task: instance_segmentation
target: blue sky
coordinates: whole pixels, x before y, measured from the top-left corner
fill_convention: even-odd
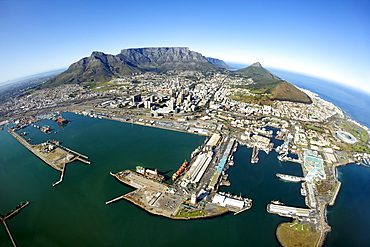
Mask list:
[[[42,72],[66,67],[82,58],[90,55],[92,51],[100,51],[111,54],[118,54],[123,48],[144,47],[184,46],[208,56],[232,62],[246,63],[261,62],[263,66],[286,69],[329,79],[363,89],[370,93],[370,1],[351,0],[269,1],[244,1],[240,0],[216,1],[201,0],[177,1],[76,0],[0,0],[0,69],[0,82]]]

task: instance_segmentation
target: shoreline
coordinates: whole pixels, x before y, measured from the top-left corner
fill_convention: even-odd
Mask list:
[[[184,217],[176,216],[180,210],[184,202],[188,197],[183,195],[178,195],[174,194],[170,195],[166,190],[173,188],[165,183],[153,181],[149,179],[141,177],[137,173],[130,170],[126,170],[116,174],[111,173],[119,182],[126,186],[134,188],[134,190],[118,197],[106,203],[107,204],[114,201],[115,202],[121,199],[124,199],[132,203],[143,210],[151,214],[165,217],[170,219],[185,220],[207,218],[219,216],[231,211],[226,208],[218,205],[214,205],[217,209],[216,213],[211,213],[203,215],[189,216]],[[168,210],[164,207],[159,205],[155,206],[160,197],[164,197],[164,201],[170,200],[177,201],[176,206]],[[160,194],[160,196],[152,203],[150,203],[154,198],[153,194],[157,195]],[[145,198],[152,198],[146,203],[144,204]],[[121,174],[125,175],[122,178]],[[142,183],[139,182],[140,178]],[[143,202],[139,201],[143,199]],[[158,186],[157,188],[154,186]]]

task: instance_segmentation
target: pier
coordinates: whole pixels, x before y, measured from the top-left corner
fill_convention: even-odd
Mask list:
[[[255,146],[254,144],[252,154],[251,163],[258,163],[259,160],[258,155],[259,151],[256,144]]]
[[[89,157],[79,153],[64,146],[63,146],[60,144],[52,143],[59,147],[67,151],[76,155],[77,156],[79,156],[85,159],[89,159]],[[51,143],[50,141],[47,142]]]
[[[108,205],[108,204],[116,202],[125,198],[123,194],[122,196],[117,197],[109,201],[105,202],[106,205]]]
[[[20,212],[20,210],[29,205],[29,202],[25,202],[27,203],[21,203],[18,207],[17,205],[16,210],[12,211],[11,211],[4,216],[0,218],[4,226],[11,241],[13,246],[15,247],[17,246],[13,237],[6,223],[6,220],[10,218],[16,214]]]

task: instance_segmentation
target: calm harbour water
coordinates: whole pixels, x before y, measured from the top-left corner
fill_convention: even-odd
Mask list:
[[[294,163],[281,163],[275,159],[276,154],[260,154],[260,163],[250,164],[251,150],[240,146],[235,156],[235,166],[229,169],[232,186],[223,188],[223,190],[255,199],[252,209],[236,216],[229,214],[217,218],[185,221],[179,221],[151,215],[124,200],[106,206],[104,202],[132,190],[117,181],[109,175],[110,170],[115,172],[126,169],[132,169],[137,165],[156,168],[170,176],[198,145],[202,144],[206,138],[201,136],[85,117],[65,112],[64,116],[72,122],[62,129],[50,120],[43,120],[39,123],[50,125],[57,134],[45,134],[31,127],[25,129],[36,143],[55,138],[67,146],[90,157],[91,165],[75,162],[68,165],[64,181],[54,188],[50,185],[59,179],[59,173],[46,165],[28,151],[4,130],[0,132],[0,180],[1,196],[0,209],[4,213],[14,208],[19,202],[28,200],[32,203],[18,215],[7,222],[19,246],[171,246],[175,243],[179,246],[187,246],[190,241],[200,245],[213,246],[234,246],[239,244],[257,246],[277,246],[274,231],[279,222],[288,220],[275,215],[266,213],[266,206],[272,199],[279,199],[291,205],[304,206],[304,200],[299,194],[300,183],[285,183],[274,176],[277,171],[298,175],[302,174],[300,166]],[[0,233],[0,246],[11,246],[4,229]]]
[[[186,246],[278,246],[274,231],[279,223],[290,219],[267,213],[266,206],[272,200],[280,200],[289,205],[304,207],[304,199],[299,193],[300,183],[283,182],[274,176],[276,172],[302,176],[300,164],[277,161],[275,151],[267,155],[261,151],[259,164],[250,164],[251,150],[241,145],[235,155],[235,165],[228,170],[231,187],[221,187],[221,190],[253,198],[253,208],[236,216],[229,214],[216,218],[185,221],[179,221],[151,215],[124,200],[105,206],[106,201],[132,190],[116,181],[109,173],[133,168],[138,165],[156,168],[170,176],[195,148],[204,142],[206,137],[105,120],[89,118],[65,112],[64,116],[72,122],[62,128],[52,121],[43,120],[39,123],[50,125],[57,134],[45,134],[31,127],[25,129],[36,144],[49,139],[56,139],[66,146],[90,157],[91,165],[75,162],[68,165],[64,181],[54,188],[50,185],[59,179],[60,173],[45,164],[26,149],[4,130],[0,132],[0,213],[5,213],[13,209],[22,201],[32,202],[21,213],[7,222],[19,246]],[[342,187],[335,205],[328,208],[328,218],[332,229],[324,246],[367,246],[370,241],[370,218],[367,212],[370,207],[370,168],[348,165],[339,169]],[[0,246],[12,246],[4,227],[0,227]]]

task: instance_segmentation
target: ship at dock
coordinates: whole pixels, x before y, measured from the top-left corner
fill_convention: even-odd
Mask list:
[[[140,166],[138,166],[137,165],[136,170],[137,173],[142,175],[147,178],[161,182],[164,180],[164,176],[160,174],[159,174],[157,169],[153,170],[152,169],[144,168]]]
[[[51,130],[50,126],[49,126],[45,125],[47,126],[43,126],[39,129],[43,132],[46,133],[50,133],[51,131]]]
[[[272,204],[279,205],[286,205],[284,203],[279,201],[280,200],[275,200],[271,201]]]
[[[70,122],[66,119],[60,116],[56,117],[54,120],[60,125],[64,125]]]
[[[185,160],[181,166],[179,168],[172,176],[172,180],[175,181],[186,169],[189,163]]]
[[[295,182],[299,182],[304,181],[304,178],[290,175],[283,174],[277,173],[276,176],[281,179],[286,181]]]

